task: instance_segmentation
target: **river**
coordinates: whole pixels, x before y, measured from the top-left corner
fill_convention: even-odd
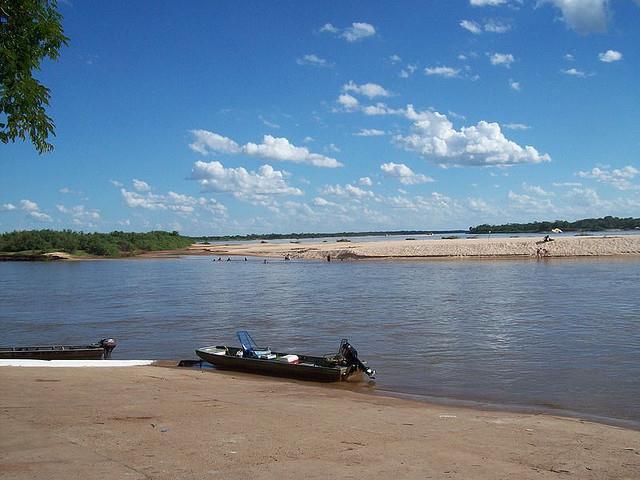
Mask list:
[[[249,329],[256,340],[280,351],[324,354],[336,351],[341,337],[347,337],[378,374],[375,389],[434,399],[457,399],[517,408],[541,409],[640,422],[640,261],[639,257],[530,260],[471,260],[308,262],[253,259],[213,262],[210,257],[186,257],[179,259],[142,259],[65,262],[0,262],[0,345],[87,343],[109,335],[119,340],[113,358],[195,358],[194,348],[214,344],[236,345],[235,330]]]

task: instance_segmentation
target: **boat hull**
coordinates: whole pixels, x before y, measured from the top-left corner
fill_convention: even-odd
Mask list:
[[[100,346],[38,346],[14,347],[0,347],[0,359],[26,359],[49,360],[99,360],[104,358],[104,348]]]
[[[223,347],[205,347],[196,350],[196,354],[203,360],[220,369],[240,371],[257,374],[282,377],[321,382],[335,382],[343,380],[348,376],[349,368],[340,366],[328,366],[315,364],[323,362],[322,357],[313,357],[300,355],[300,364],[291,364],[276,360],[259,359],[235,356],[235,352],[239,349],[229,349],[231,354],[221,354],[213,353],[214,349]],[[281,357],[286,354],[276,354]]]

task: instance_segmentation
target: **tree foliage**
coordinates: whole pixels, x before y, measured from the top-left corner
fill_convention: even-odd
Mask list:
[[[50,230],[34,230],[32,231],[17,231],[6,233],[0,235],[0,252],[23,252],[27,251],[40,252],[63,251],[69,253],[76,253],[83,252],[98,256],[124,256],[143,251],[169,250],[185,248],[193,243],[193,238],[182,236],[175,232],[155,231],[144,233],[139,233],[116,231],[109,233],[90,233],[76,232],[69,230],[58,231]]]
[[[593,218],[578,220],[574,222],[570,222],[562,220],[550,221],[542,221],[522,224],[518,223],[514,223],[499,225],[491,225],[485,224],[469,228],[470,233],[531,233],[548,232],[555,228],[558,228],[564,231],[600,231],[617,229],[622,230],[640,229],[640,218],[622,218],[610,216],[600,218]]]
[[[0,141],[7,143],[28,137],[40,154],[54,149],[48,141],[49,135],[55,135],[53,122],[44,109],[49,105],[50,90],[33,77],[33,70],[39,70],[43,58],[58,59],[59,49],[68,42],[61,24],[62,16],[57,10],[57,2],[53,0],[0,0]]]

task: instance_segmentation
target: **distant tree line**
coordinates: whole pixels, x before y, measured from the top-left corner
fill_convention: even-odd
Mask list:
[[[294,239],[319,238],[336,237],[354,237],[373,236],[396,235],[422,235],[434,233],[438,234],[447,233],[464,233],[466,230],[448,230],[444,231],[424,230],[402,230],[398,231],[378,231],[354,232],[313,233],[315,232],[305,233],[298,233],[278,234],[274,233],[266,234],[255,234],[218,236],[209,236],[199,238],[206,241],[236,241]]]
[[[0,235],[0,252],[28,252],[39,253],[57,251],[61,251],[73,254],[86,254],[100,256],[126,256],[145,251],[171,250],[185,248],[193,243],[194,238],[182,236],[177,232],[155,231],[144,233],[137,233],[117,231],[109,233],[87,233],[68,230],[57,231],[51,230],[33,230],[31,231],[17,231],[6,233]]]
[[[574,222],[570,222],[562,220],[550,221],[544,221],[528,223],[512,223],[500,225],[492,225],[484,224],[469,228],[470,233],[533,233],[548,232],[555,228],[558,228],[564,231],[588,231],[623,230],[640,229],[640,218],[622,218],[610,216],[600,218],[592,218],[579,220]]]

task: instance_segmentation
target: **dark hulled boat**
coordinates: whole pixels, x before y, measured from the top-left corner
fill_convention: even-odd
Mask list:
[[[116,342],[112,339],[104,339],[94,344],[86,345],[59,345],[35,346],[0,347],[0,359],[26,359],[49,360],[97,360],[110,358],[111,351],[115,348]]]
[[[368,367],[358,359],[356,350],[344,339],[337,354],[320,357],[300,354],[282,353],[256,347],[248,333],[244,332],[237,332],[243,346],[241,348],[221,346],[202,347],[196,350],[198,357],[220,369],[234,370],[273,376],[285,377],[322,382],[335,382],[344,380],[360,370],[372,378],[376,375],[374,370]]]

